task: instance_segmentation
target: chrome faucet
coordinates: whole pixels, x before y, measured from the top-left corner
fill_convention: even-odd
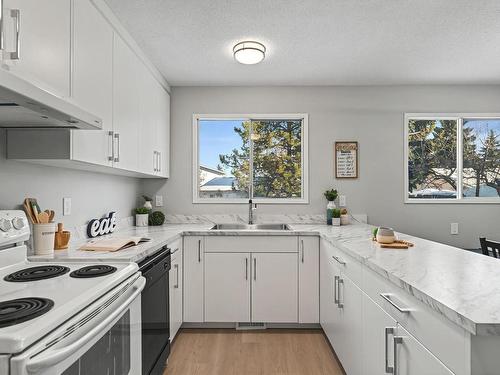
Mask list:
[[[249,205],[249,210],[248,223],[249,225],[253,225],[254,223],[253,215],[253,211],[257,209],[257,204],[253,204],[252,199],[250,199],[248,203]]]

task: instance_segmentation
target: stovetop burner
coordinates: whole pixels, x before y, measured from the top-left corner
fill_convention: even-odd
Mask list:
[[[117,268],[112,266],[106,265],[93,265],[91,266],[87,266],[74,271],[70,273],[70,277],[79,278],[91,278],[95,277],[104,276],[116,272]]]
[[[56,265],[45,265],[41,266],[33,267],[17,271],[8,275],[4,279],[5,281],[14,282],[20,282],[35,281],[40,280],[47,279],[59,276],[69,272],[70,268],[62,266]]]
[[[52,300],[44,298],[21,298],[19,299],[9,300],[0,302],[0,328],[15,325],[30,320],[47,312],[54,306],[54,302]]]

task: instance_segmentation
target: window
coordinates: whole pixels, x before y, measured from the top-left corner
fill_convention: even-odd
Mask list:
[[[406,114],[405,119],[405,156],[406,160],[405,183],[406,189],[405,202],[449,202],[472,203],[500,203],[500,115],[478,115],[470,114],[438,115]]]
[[[252,199],[257,203],[307,203],[307,115],[303,114],[280,115],[193,115],[193,132],[194,138],[193,203],[242,203]]]

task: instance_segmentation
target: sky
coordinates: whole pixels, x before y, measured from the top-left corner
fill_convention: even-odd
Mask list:
[[[241,127],[243,120],[200,120],[198,132],[199,140],[199,155],[200,165],[216,169],[219,163],[220,165],[219,154],[229,154],[235,148],[239,148],[242,144],[241,137],[233,131],[235,127]],[[230,170],[225,170],[226,174],[230,176]]]

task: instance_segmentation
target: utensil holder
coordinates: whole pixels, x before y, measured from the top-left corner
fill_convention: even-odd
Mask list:
[[[55,232],[55,223],[49,223],[47,224],[33,224],[33,248],[35,255],[44,255],[53,254],[54,250]]]

